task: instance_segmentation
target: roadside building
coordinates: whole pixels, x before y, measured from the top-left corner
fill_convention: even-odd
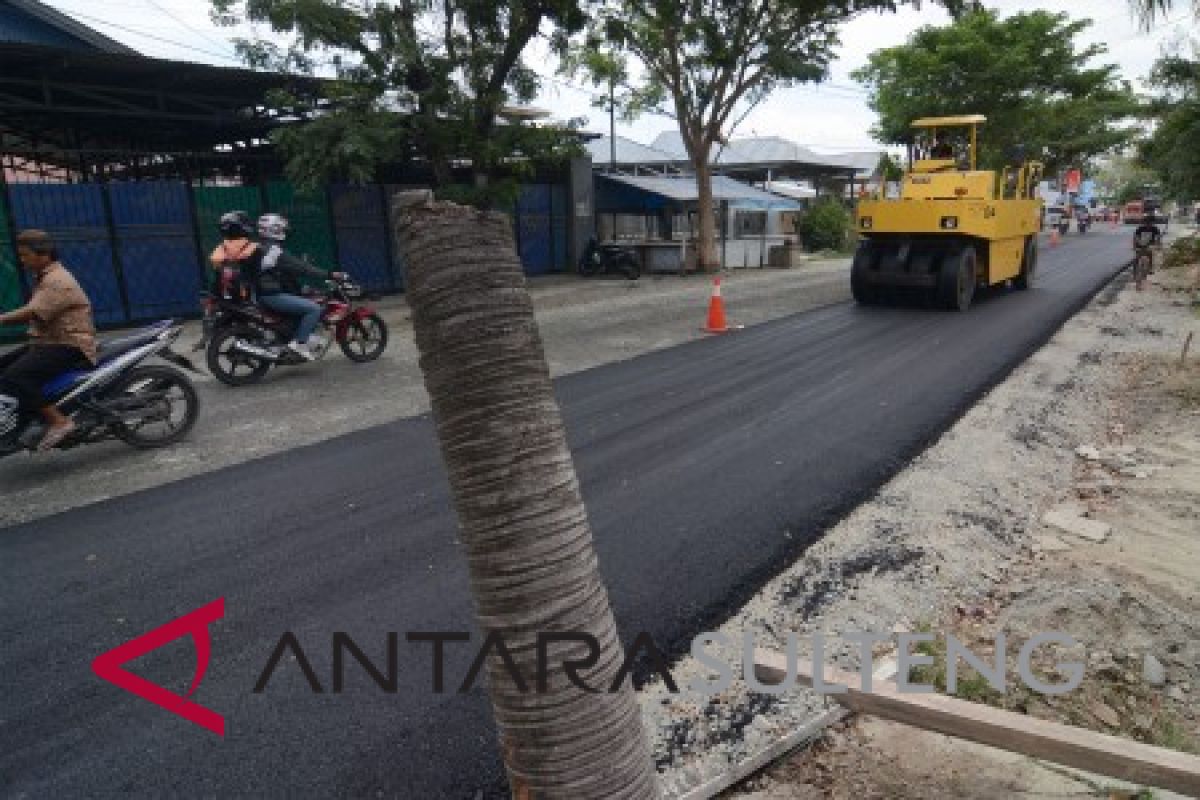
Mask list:
[[[721,264],[730,267],[757,267],[769,264],[772,247],[796,242],[796,221],[804,209],[823,197],[835,197],[850,205],[863,187],[875,179],[880,152],[867,152],[824,155],[778,137],[735,139],[714,151],[712,159]],[[596,174],[597,237],[602,241],[616,241],[638,248],[647,270],[693,268],[696,254],[695,229],[698,198],[694,174],[677,131],[660,134],[649,146],[624,138],[599,137],[586,143]]]

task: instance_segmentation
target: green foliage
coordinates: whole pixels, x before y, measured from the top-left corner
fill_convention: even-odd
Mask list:
[[[1164,267],[1169,269],[1193,266],[1200,263],[1200,237],[1194,236],[1189,236],[1177,239],[1170,244],[1164,256]]]
[[[289,176],[296,184],[309,187],[336,177],[359,182],[371,180],[381,164],[406,162],[428,166],[438,186],[453,182],[452,166],[470,163],[480,185],[530,168],[529,159],[560,158],[580,150],[570,131],[501,123],[503,106],[511,102],[527,102],[537,95],[540,78],[522,56],[532,39],[545,33],[557,49],[587,22],[578,0],[505,0],[485,3],[474,0],[402,0],[392,3],[350,3],[343,0],[211,0],[214,20],[230,25],[248,22],[270,29],[270,37],[237,41],[238,53],[251,67],[304,75],[335,73],[335,80],[322,84],[319,98],[299,92],[275,92],[268,103],[303,120],[280,129],[273,140],[287,159]],[[478,197],[491,199],[496,193],[484,188]]]
[[[1153,133],[1139,148],[1139,154],[1143,162],[1160,177],[1166,197],[1186,202],[1200,198],[1200,130],[1200,61],[1174,56],[1160,59],[1156,64],[1151,76],[1151,84],[1161,92],[1153,107],[1158,123]]]
[[[1027,156],[1044,162],[1050,175],[1061,168],[1083,164],[1093,156],[1111,151],[1128,142],[1132,134],[1114,124],[1139,113],[1139,106],[1129,84],[1118,82],[1116,65],[1088,66],[1107,51],[1103,44],[1079,48],[1075,39],[1090,26],[1090,21],[1071,21],[1067,15],[1038,11],[1016,14],[1002,20],[994,10],[975,10],[946,27],[922,27],[903,45],[874,52],[866,65],[853,75],[870,89],[870,105],[881,117],[874,134],[882,141],[899,144],[910,140],[912,120],[925,116],[978,113],[988,117],[980,145],[980,166],[1001,169],[1016,146],[1024,146]]]
[[[814,252],[825,250],[840,251],[845,245],[851,226],[851,218],[849,213],[841,203],[831,199],[823,199],[798,218],[796,225],[802,243],[807,250]]]
[[[877,169],[885,182],[894,183],[902,180],[904,173],[903,166],[896,161],[890,154],[885,152],[881,154]]]

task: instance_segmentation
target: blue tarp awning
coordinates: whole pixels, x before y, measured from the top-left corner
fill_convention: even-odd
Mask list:
[[[646,176],[596,175],[596,206],[599,213],[654,213],[666,208],[680,210],[696,205],[698,198],[696,179],[691,176]],[[713,176],[713,193],[715,201],[728,201],[730,208],[777,209],[799,209],[803,206],[796,201],[767,192],[725,176]]]

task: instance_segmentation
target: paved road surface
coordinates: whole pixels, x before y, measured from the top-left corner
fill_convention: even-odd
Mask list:
[[[0,794],[36,797],[100,796],[128,791],[157,796],[301,796],[474,797],[504,791],[485,694],[433,696],[429,650],[403,642],[407,630],[471,630],[468,590],[430,422],[417,417],[0,531]],[[838,305],[571,376],[557,382],[614,605],[624,635],[646,629],[664,644],[678,645],[735,607],[833,520],[883,482],[1049,335],[1127,260],[1124,236],[1070,237],[1060,249],[1044,252],[1041,284],[1032,293],[998,293],[965,314]],[[227,598],[227,616],[215,626],[213,666],[194,699],[226,715],[229,735],[223,740],[93,677],[88,664],[95,655],[218,597]],[[400,632],[401,690],[385,695],[351,664],[344,693],[330,691],[331,633],[345,630],[380,664],[388,631]],[[282,632],[295,631],[324,684],[325,694],[311,694],[294,662],[287,661],[262,695],[251,690]],[[186,691],[196,657],[185,639],[143,658],[137,671],[177,691]],[[452,646],[447,671],[452,684],[463,677],[474,649]]]

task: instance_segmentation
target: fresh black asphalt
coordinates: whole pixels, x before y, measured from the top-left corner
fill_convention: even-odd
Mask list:
[[[485,692],[432,694],[431,647],[404,641],[410,631],[472,631],[469,591],[444,477],[430,421],[405,420],[0,531],[0,795],[61,798],[123,794],[188,797],[342,796],[452,798],[505,794]],[[835,520],[891,476],[1050,335],[1129,260],[1124,236],[1069,237],[1057,250],[1043,250],[1040,286],[1029,292],[996,292],[964,315],[913,308],[865,309],[843,304],[573,375],[557,382],[611,597],[624,638],[644,630],[675,651],[734,609]],[[213,627],[213,665],[193,699],[227,717],[224,740],[94,677],[89,666],[94,656],[219,597],[227,598],[226,616]],[[399,633],[400,688],[385,694],[351,661],[343,693],[331,691],[331,636],[346,633],[382,666],[388,632]],[[185,638],[137,661],[136,672],[182,694],[191,682],[196,658]],[[286,658],[262,694],[252,690],[283,632],[296,633],[325,690],[314,694],[294,661]],[[447,682],[456,689],[480,641],[474,633],[472,645],[448,645]],[[286,409],[302,426],[305,410]]]

